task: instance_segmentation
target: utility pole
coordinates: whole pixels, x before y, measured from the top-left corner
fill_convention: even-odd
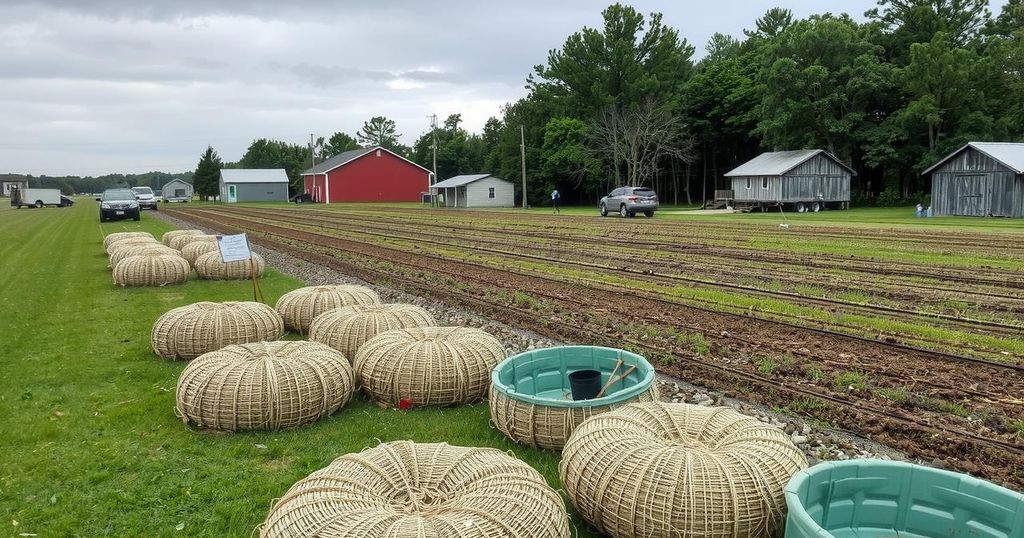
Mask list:
[[[521,138],[521,161],[522,183],[522,205],[523,209],[527,209],[528,206],[527,201],[527,192],[526,188],[527,182],[526,173],[525,150],[525,138],[523,125],[520,126]]]
[[[432,178],[430,184],[431,186],[437,182],[437,142],[438,144],[437,135],[437,114],[433,114],[427,117],[431,120],[432,147],[433,157]],[[432,191],[430,194],[431,206],[435,206],[434,194]]]
[[[315,190],[316,180],[315,168],[316,162],[315,157],[314,134],[310,132],[310,141],[311,163],[312,180],[311,183],[311,190]]]

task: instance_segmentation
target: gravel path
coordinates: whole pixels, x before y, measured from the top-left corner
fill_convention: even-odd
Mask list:
[[[908,460],[906,455],[894,449],[854,435],[822,425],[808,423],[802,419],[761,406],[730,398],[664,374],[658,374],[657,385],[662,400],[668,402],[681,402],[707,406],[716,405],[729,406],[743,413],[785,430],[795,444],[804,451],[812,465],[822,460],[841,460],[865,457],[887,459]],[[426,308],[441,324],[468,326],[480,328],[497,337],[504,345],[508,353],[513,354],[537,348],[563,345],[563,342],[547,338],[530,331],[519,329],[434,300],[412,295],[399,290],[368,283],[320,265],[310,263],[279,252],[254,245],[254,250],[264,257],[268,265],[278,271],[313,285],[346,283],[363,285],[374,289],[385,302],[414,304]],[[156,212],[149,213],[180,228],[203,229],[188,222]],[[217,233],[212,230],[204,229],[207,233]]]

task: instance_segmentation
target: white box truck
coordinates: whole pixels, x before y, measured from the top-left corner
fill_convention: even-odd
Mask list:
[[[62,197],[59,189],[39,188],[30,188],[20,189],[16,188],[11,191],[10,203],[12,207],[20,208],[24,206],[40,208],[47,205],[58,206],[63,206]]]

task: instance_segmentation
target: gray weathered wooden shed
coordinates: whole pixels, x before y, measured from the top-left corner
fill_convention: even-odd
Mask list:
[[[447,207],[514,207],[515,203],[514,194],[514,185],[510,182],[493,176],[489,174],[474,174],[454,176],[430,186],[431,193]]]
[[[932,183],[932,211],[937,215],[1024,217],[1024,143],[970,142],[947,156],[923,172],[926,176],[930,174]]]
[[[731,181],[732,191],[729,196],[734,203],[757,206],[791,205],[798,211],[816,211],[827,206],[846,207],[850,199],[851,178],[857,173],[826,150],[818,149],[766,152],[725,174]]]
[[[220,175],[220,200],[227,203],[265,201],[289,201],[289,179],[284,169],[222,169]]]

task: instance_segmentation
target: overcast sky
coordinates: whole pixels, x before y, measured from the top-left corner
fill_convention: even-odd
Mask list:
[[[411,145],[428,126],[427,115],[461,113],[466,127],[477,132],[489,116],[500,116],[500,106],[524,95],[525,76],[570,34],[584,26],[599,26],[604,2],[573,0],[523,0],[515,2],[422,0],[325,2],[308,0],[60,0],[38,1],[2,0],[0,22],[0,173],[101,175],[108,172],[183,171],[193,169],[202,150],[210,143],[226,161],[238,160],[253,139],[264,137],[306,144],[310,133],[325,136],[339,130],[354,134],[370,116],[383,115],[396,120],[403,143]],[[642,12],[658,11],[702,54],[707,39],[716,31],[738,36],[777,1],[725,0],[706,2],[644,0],[630,3]],[[821,11],[848,12],[859,20],[875,0],[785,1],[797,18]]]

